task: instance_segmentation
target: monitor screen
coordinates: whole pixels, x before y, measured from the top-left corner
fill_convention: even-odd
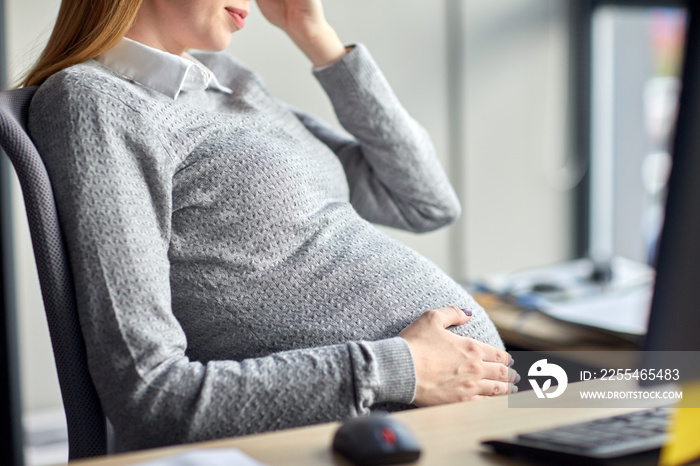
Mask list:
[[[589,252],[596,257],[620,256],[653,266],[653,257],[663,216],[666,182],[670,165],[671,134],[676,115],[686,26],[686,8],[679,6],[651,6],[642,2],[613,2],[595,7],[591,16],[590,82],[591,100],[590,141]]]
[[[700,380],[700,365],[696,364],[695,352],[700,351],[700,10],[695,2],[690,2],[689,21],[682,78],[680,104],[672,150],[672,166],[669,182],[664,221],[658,249],[657,271],[648,330],[644,348],[642,367],[679,367],[682,380]],[[688,351],[688,357],[679,358],[677,353],[664,353],[664,351]]]

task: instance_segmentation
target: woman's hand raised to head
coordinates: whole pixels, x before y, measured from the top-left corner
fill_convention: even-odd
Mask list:
[[[516,372],[509,368],[511,357],[507,352],[475,340],[457,335],[447,330],[448,327],[467,323],[472,318],[456,307],[449,307],[425,312],[414,322],[398,334],[408,342],[414,360],[417,382],[414,404],[418,406],[426,406],[477,399],[485,397],[507,394],[519,379]]]
[[[318,67],[331,64],[347,53],[335,30],[327,23],[323,10],[321,0],[256,0],[261,11],[268,21],[286,32],[290,37],[312,62],[314,66]]]

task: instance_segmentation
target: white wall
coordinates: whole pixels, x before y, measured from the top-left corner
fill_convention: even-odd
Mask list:
[[[568,193],[557,191],[547,177],[565,151],[565,122],[566,36],[557,0],[463,0],[466,60],[461,74],[465,89],[462,167],[465,173],[454,174],[466,182],[457,188],[463,203],[463,216],[458,225],[426,236],[391,232],[450,272],[472,277],[491,272],[550,262],[567,257],[570,245]],[[446,47],[447,0],[427,2],[416,0],[325,0],[326,14],[345,42],[361,41],[368,46],[407,109],[429,130],[444,166],[449,167],[447,68],[449,64]],[[310,73],[310,64],[279,31],[264,22],[255,5],[244,30],[234,36],[229,52],[258,71],[276,96],[334,122],[331,106]],[[19,214],[17,224],[18,247],[17,251],[24,406],[28,412],[58,406],[60,402],[25,222]],[[34,59],[47,35],[58,7],[59,0],[6,0],[8,28],[10,71],[16,77]],[[457,235],[465,241],[464,254],[458,257],[450,248],[451,235]]]
[[[466,212],[463,222],[467,244],[464,260],[470,277],[551,263],[568,257],[572,248],[570,193],[562,189],[559,169],[568,153],[566,97],[568,46],[565,3],[559,0],[474,0],[465,2],[463,22],[466,28],[466,68],[463,73],[466,84],[465,102],[466,116],[464,137],[465,159],[464,185],[460,189]]]

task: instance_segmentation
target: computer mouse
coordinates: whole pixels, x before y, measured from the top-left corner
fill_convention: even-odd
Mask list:
[[[420,445],[408,427],[399,421],[384,415],[372,415],[368,416],[352,418],[346,421],[335,433],[333,443],[333,449],[354,464],[359,465],[382,465],[413,462],[418,460],[421,452]]]

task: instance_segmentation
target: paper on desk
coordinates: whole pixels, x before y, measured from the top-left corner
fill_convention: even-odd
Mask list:
[[[555,318],[569,322],[605,329],[610,331],[635,335],[646,335],[652,296],[651,286],[640,286],[632,289],[581,299],[555,303],[546,303],[539,307],[541,311]]]
[[[137,464],[137,466],[199,466],[203,465],[212,466],[264,466],[264,464],[253,459],[236,449],[225,449],[196,450],[169,457]]]
[[[517,272],[492,275],[476,283],[483,288],[504,297],[514,299],[519,306],[524,303],[560,320],[626,334],[641,335],[646,333],[652,294],[654,272],[652,268],[644,264],[620,257],[614,257],[611,262],[613,273],[612,281],[604,284],[600,284],[590,281],[593,263],[585,258],[544,267],[530,269]],[[547,284],[555,286],[559,291],[545,293],[532,291],[537,284]]]

